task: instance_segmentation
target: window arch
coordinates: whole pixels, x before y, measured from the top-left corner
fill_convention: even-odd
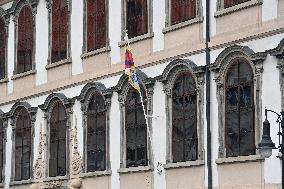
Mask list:
[[[226,141],[226,155],[227,157],[247,155],[251,155],[255,154],[255,142],[254,138],[255,134],[254,123],[254,93],[253,74],[251,66],[243,59],[237,59],[232,62],[229,66],[227,73],[226,79],[225,98],[226,99],[225,110],[226,116],[225,114],[226,135],[225,133]]]
[[[175,81],[174,85],[172,89],[172,150],[173,162],[179,162],[196,160],[197,158],[198,147],[197,130],[197,101],[196,86],[193,76],[188,72],[184,72],[179,74]]]
[[[103,47],[106,47],[107,33],[107,22],[106,24],[107,18],[107,0],[85,0],[86,2],[86,20],[87,26],[86,24],[87,36],[87,52],[88,52],[99,49]]]
[[[51,63],[57,62],[68,58],[68,32],[69,28],[68,27],[69,13],[68,0],[53,0],[52,3],[51,28],[51,39],[52,37],[51,44]]]
[[[1,14],[0,16],[0,42],[1,40],[0,47],[0,80],[6,78],[6,51],[7,41],[6,43],[7,37],[6,26],[4,18],[1,17]]]
[[[34,46],[33,41],[34,41],[33,36],[33,19],[32,8],[28,5],[24,5],[26,6],[23,6],[19,14],[18,19],[18,31],[17,54],[17,73],[21,73],[29,71],[33,69],[33,51]]]
[[[170,6],[171,8],[170,12],[171,12],[170,16],[171,20],[171,25],[177,24],[194,18],[196,17],[196,0],[170,0],[171,4]]]
[[[50,118],[50,124],[49,155],[49,177],[64,176],[67,174],[67,168],[66,164],[67,164],[66,158],[67,142],[68,144],[67,137],[67,119],[65,106],[60,101],[56,101],[51,111]]]
[[[31,170],[32,164],[31,160],[32,142],[32,133],[31,120],[30,116],[28,112],[25,108],[22,107],[19,111],[18,115],[17,115],[15,131],[15,165],[14,180],[17,181],[24,180],[28,180],[31,176]]]

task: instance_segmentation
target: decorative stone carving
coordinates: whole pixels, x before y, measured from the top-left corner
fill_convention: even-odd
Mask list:
[[[57,189],[62,187],[63,186],[63,182],[61,181],[53,181],[51,182],[46,183],[40,188],[43,189]]]
[[[74,179],[70,181],[70,186],[74,189],[80,189],[82,184],[82,180],[80,179]]]
[[[46,147],[46,135],[42,126],[41,124],[40,129],[40,138],[38,148],[38,157],[34,166],[33,171],[34,179],[42,179],[44,175],[44,160],[43,153]]]
[[[72,175],[77,175],[81,172],[82,168],[82,159],[80,154],[78,150],[78,146],[77,131],[77,119],[75,116],[75,124],[73,129],[72,130],[71,139],[72,145],[72,149],[71,172]]]

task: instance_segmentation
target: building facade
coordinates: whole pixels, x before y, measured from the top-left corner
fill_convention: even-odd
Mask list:
[[[209,2],[210,16],[210,64],[206,65],[205,39],[206,33],[206,0],[20,0],[0,0],[0,188],[27,189],[59,188],[88,189],[98,188],[105,189],[193,189],[208,188],[208,180],[212,180],[213,189],[234,189],[238,188],[267,189],[281,188],[281,163],[277,149],[269,159],[263,159],[256,148],[261,138],[264,118],[264,109],[268,108],[279,112],[284,109],[283,77],[284,69],[284,0],[213,0]],[[124,30],[127,30],[140,84],[141,94],[133,89],[124,73],[124,55],[127,42],[124,37]],[[273,120],[277,118],[269,115],[271,122],[271,137],[278,147],[278,126]],[[209,95],[211,140],[207,138],[206,95]],[[210,166],[207,157],[208,144],[212,149]],[[205,71],[208,67],[210,71],[210,80],[206,82]],[[208,169],[212,166],[212,177],[208,179]],[[206,85],[210,85],[210,91],[206,91]]]

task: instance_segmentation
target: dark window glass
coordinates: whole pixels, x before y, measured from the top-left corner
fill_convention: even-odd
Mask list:
[[[147,0],[126,0],[126,27],[128,31],[129,38],[131,38],[145,34],[148,32],[148,15]]]
[[[51,61],[52,63],[57,62],[61,60],[63,60],[67,58],[67,53],[68,33],[68,7],[67,0],[53,0],[52,9],[52,48]]]
[[[90,51],[98,49],[106,46],[106,8],[105,1],[107,0],[88,0],[87,3],[87,50]]]
[[[6,54],[6,37],[5,24],[4,19],[0,17],[0,42],[1,40],[0,47],[0,80],[4,78],[5,78],[5,70]]]
[[[196,100],[196,88],[194,79],[190,74],[185,72],[180,74],[177,78],[174,84],[172,91],[172,150],[173,162],[179,162],[197,160],[197,142],[198,144],[197,135],[197,118],[196,113],[197,109]]]
[[[175,24],[189,20],[196,17],[196,0],[171,0],[171,23],[172,25]]]
[[[28,112],[23,108],[19,113],[19,114],[16,121],[15,140],[15,178],[13,178],[17,181],[22,180],[26,180],[30,178],[30,169],[31,163],[30,159],[31,155],[31,120]]]
[[[254,118],[253,87],[253,77],[252,70],[249,64],[242,60],[238,60],[231,65],[227,74],[226,85],[226,149],[227,157],[247,155],[255,154],[254,127]]]
[[[4,134],[3,122],[1,118],[0,119],[0,180],[1,184],[3,181],[3,177],[4,163],[5,154],[4,153],[4,149],[5,141],[4,136],[5,132]]]
[[[92,97],[88,108],[87,117],[87,170],[88,172],[101,171],[106,169],[106,111],[103,97],[101,95],[97,94]]]
[[[227,8],[241,3],[246,2],[251,0],[224,0],[224,8]]]
[[[66,152],[67,140],[66,142],[67,126],[66,113],[65,108],[61,102],[57,102],[53,108],[51,113],[50,124],[50,143],[49,147],[50,152],[49,163],[49,176],[52,177],[58,176],[62,176],[66,175]]]
[[[131,88],[128,93],[125,105],[125,113],[126,147],[126,167],[130,167],[145,166],[148,164],[147,155],[147,128],[146,121],[143,110],[141,99],[139,94],[136,89]],[[144,105],[146,109],[146,97],[143,92]]]
[[[20,73],[32,70],[32,63],[33,43],[33,20],[32,11],[30,7],[28,6],[24,6],[21,10],[18,21],[18,35],[17,64],[17,73]]]

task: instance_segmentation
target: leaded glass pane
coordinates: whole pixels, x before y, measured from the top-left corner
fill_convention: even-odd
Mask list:
[[[171,0],[171,23],[172,25],[186,21],[196,17],[196,0]]]

